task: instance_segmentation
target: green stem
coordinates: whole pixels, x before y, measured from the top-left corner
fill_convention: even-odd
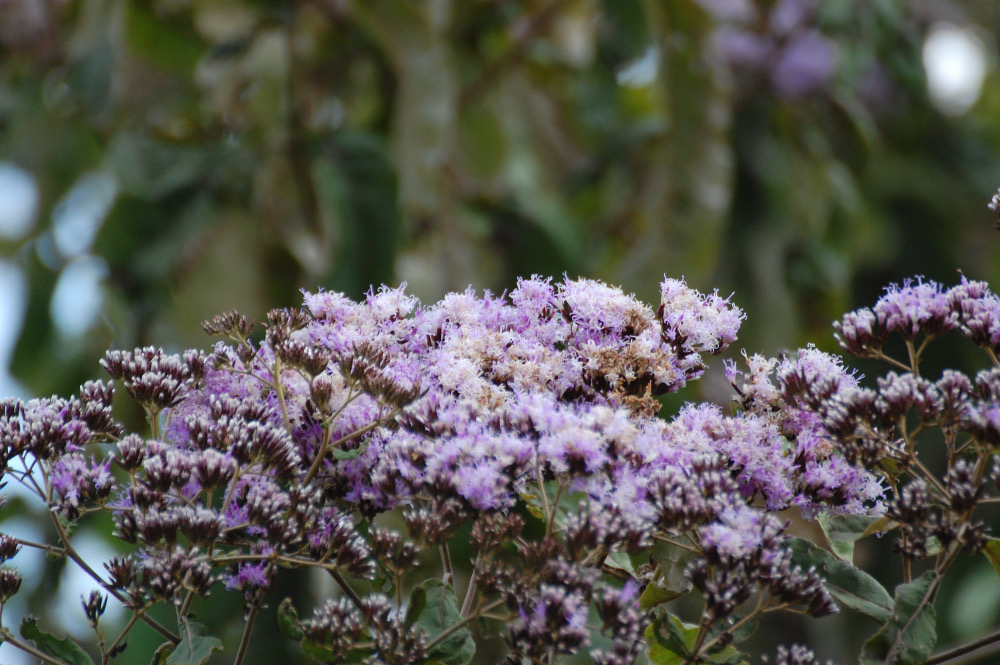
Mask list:
[[[467,616],[477,591],[480,572],[481,567],[484,563],[482,552],[479,552],[477,555],[463,602],[460,613],[462,617]]]
[[[920,354],[926,344],[927,340],[925,339],[924,344],[921,345],[920,350],[915,349],[913,342],[910,340],[906,340],[906,345],[910,362],[910,370],[914,375],[919,376],[919,372],[918,370],[919,366]]]
[[[250,609],[250,610],[234,662],[234,665],[241,665],[245,656],[249,643],[253,625],[259,611],[261,598],[257,597]]]
[[[446,629],[427,644],[426,649],[428,653],[436,646],[447,638],[451,634],[480,616],[485,612],[504,604],[505,600],[501,599],[497,599],[486,605],[479,608],[474,612]]]
[[[878,359],[886,362],[906,372],[912,371],[911,367],[891,357],[886,355],[881,352],[878,352],[873,356]]]
[[[3,642],[8,643],[17,648],[43,661],[52,665],[71,665],[65,661],[53,657],[40,651],[29,644],[18,639],[6,628],[0,628],[0,633],[3,637]]]
[[[559,503],[563,492],[566,485],[560,479],[557,483],[557,491],[552,503],[552,510],[546,525],[546,534],[551,534],[553,530],[555,517],[559,509]]]
[[[362,609],[361,599],[358,595],[338,571],[328,569],[328,572],[341,589],[350,599],[355,606],[360,610]]]
[[[127,599],[116,589],[108,583],[86,563],[73,546],[68,535],[59,520],[57,513],[50,511],[50,516],[68,556],[87,574],[99,585],[123,604],[127,604]],[[179,644],[180,638],[153,619],[143,614],[141,619],[174,645]]]
[[[1000,641],[1000,629],[984,636],[960,646],[932,655],[925,661],[924,665],[938,665],[955,659],[989,645],[997,645]],[[997,650],[993,649],[991,653]]]
[[[538,485],[544,516],[545,514],[547,528],[546,533],[547,537],[551,535],[547,527],[551,524],[551,511],[548,499],[543,480],[543,477],[540,462],[536,454],[535,461],[536,480]]]
[[[133,610],[132,615],[126,625],[112,643],[108,649],[109,652],[115,650],[118,645],[126,638],[135,624],[140,619],[140,614],[145,612],[145,608],[141,610]]]
[[[439,545],[439,550],[442,562],[443,574],[442,580],[445,585],[452,588],[453,591],[455,587],[454,574],[449,548],[446,542]]]

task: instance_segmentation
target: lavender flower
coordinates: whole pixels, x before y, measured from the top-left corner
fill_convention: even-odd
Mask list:
[[[898,332],[906,339],[912,340],[920,333],[935,336],[953,329],[958,326],[958,319],[950,305],[948,295],[937,282],[931,281],[924,282],[919,276],[915,281],[906,279],[901,286],[894,284],[886,288],[886,293],[877,302],[873,309],[879,324],[889,333]]]
[[[789,648],[784,646],[778,646],[775,657],[774,665],[820,665],[820,661],[817,660],[813,651],[801,645],[793,645]],[[769,665],[771,662],[766,656],[762,658],[763,665]],[[826,661],[826,665],[832,665],[832,661]]]
[[[1000,299],[991,291],[986,283],[967,280],[963,274],[961,283],[950,289],[947,294],[950,305],[957,317],[960,331],[978,346],[988,349],[995,353],[1000,352]]]
[[[584,592],[557,585],[543,584],[525,607],[519,608],[519,619],[510,629],[511,644],[518,652],[536,657],[547,652],[558,654],[572,654],[590,645],[590,632],[586,625],[590,599]]]
[[[216,583],[243,594],[251,619],[266,597],[279,566],[322,568],[344,593],[320,605],[308,621],[291,620],[293,634],[322,658],[367,657],[390,663],[422,662],[467,630],[459,617],[501,618],[513,656],[541,659],[580,652],[592,645],[588,614],[594,603],[611,646],[592,652],[596,663],[633,663],[641,651],[647,622],[638,587],[652,578],[653,561],[631,571],[620,556],[647,553],[655,540],[679,539],[695,556],[687,574],[706,599],[705,625],[728,619],[755,590],[777,605],[795,604],[818,616],[834,608],[815,571],[794,566],[784,548],[783,526],[767,512],[798,505],[804,512],[878,513],[883,490],[872,474],[849,463],[862,457],[838,450],[836,436],[858,432],[865,417],[916,408],[928,423],[950,409],[956,423],[972,430],[971,404],[996,403],[993,378],[983,377],[974,390],[903,377],[883,401],[863,399],[857,378],[836,358],[810,348],[783,360],[746,355],[747,373],[726,367],[741,396],[736,415],[707,404],[685,406],[673,419],[660,419],[657,396],[677,390],[704,372],[706,360],[734,344],[744,313],[717,293],[701,294],[682,281],[664,278],[656,310],[617,288],[592,280],[534,278],[520,280],[510,295],[455,293],[424,307],[402,287],[373,290],[360,302],[326,292],[304,295],[305,308],[270,311],[262,343],[250,341],[252,322],[232,312],[205,324],[207,332],[227,338],[209,354],[170,355],[156,348],[109,352],[103,364],[150,415],[151,436],[125,435],[110,415],[112,384],[85,384],[78,400],[5,401],[0,409],[0,430],[7,455],[41,460],[55,497],[51,506],[74,520],[99,505],[112,511],[117,535],[134,549],[106,563],[107,590],[140,614],[161,601],[186,612],[194,596],[206,596]],[[438,626],[401,613],[409,571],[439,560],[444,581],[439,610],[457,625]],[[450,544],[467,527],[477,562],[459,611]],[[948,486],[953,505],[966,507],[979,499],[967,469],[955,467]],[[972,541],[943,519],[935,532],[972,547]],[[98,595],[83,604],[95,623],[107,599]],[[396,598],[360,591],[364,584],[391,592]],[[601,581],[604,573],[621,578],[622,588]],[[113,444],[105,457],[97,457],[97,444]],[[384,526],[401,518],[405,533]]]
[[[4,562],[14,557],[22,549],[18,539],[6,534],[0,534],[0,562]]]
[[[0,608],[4,604],[19,591],[22,581],[22,576],[16,569],[6,566],[0,566]]]
[[[888,331],[884,328],[877,325],[877,317],[870,309],[864,308],[844,315],[841,321],[834,323],[834,327],[837,332],[835,336],[842,348],[852,355],[858,357],[867,357],[880,351],[888,336]]]
[[[782,50],[771,73],[771,79],[778,94],[786,98],[792,99],[804,96],[822,88],[830,82],[837,68],[837,55],[836,44],[816,30],[808,30],[794,36]]]
[[[93,460],[88,463],[80,453],[71,453],[58,458],[49,473],[53,488],[59,494],[61,509],[71,519],[78,515],[83,503],[89,501],[99,501],[109,496],[113,488],[110,470],[110,459],[100,463]]]
[[[303,622],[303,627],[307,638],[313,643],[321,646],[328,650],[331,659],[336,660],[342,657],[355,643],[360,637],[364,625],[361,616],[345,597],[335,601],[329,601],[321,608],[316,611],[312,619]]]

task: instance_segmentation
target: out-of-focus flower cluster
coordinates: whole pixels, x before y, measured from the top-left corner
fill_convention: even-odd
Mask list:
[[[286,629],[314,655],[333,660],[361,648],[386,663],[417,662],[442,650],[462,649],[468,629],[449,628],[419,614],[421,601],[462,626],[472,614],[495,618],[514,658],[540,659],[589,649],[599,663],[630,663],[640,654],[650,617],[638,601],[643,587],[659,584],[656,559],[636,569],[622,563],[665,540],[694,552],[685,576],[705,599],[703,626],[726,620],[755,592],[767,599],[759,608],[795,605],[818,617],[837,609],[814,570],[793,565],[784,547],[783,524],[765,512],[797,506],[808,512],[879,514],[883,487],[833,446],[830,423],[810,407],[862,389],[838,362],[811,349],[782,362],[753,357],[742,390],[743,411],[729,417],[712,404],[688,405],[670,421],[659,418],[659,395],[676,391],[704,372],[706,356],[724,351],[735,339],[744,314],[719,294],[703,295],[677,280],[665,279],[656,310],[599,281],[530,278],[504,297],[465,291],[425,308],[402,288],[383,288],[357,303],[338,293],[305,293],[305,308],[271,311],[262,342],[254,342],[252,323],[233,311],[205,324],[206,332],[226,338],[209,354],[193,351],[174,356],[153,348],[109,352],[102,364],[149,415],[152,437],[124,433],[111,415],[112,384],[87,383],[78,399],[5,400],[0,409],[4,462],[19,461],[7,471],[35,488],[62,524],[98,510],[112,511],[117,536],[135,549],[106,563],[94,582],[141,617],[155,603],[173,603],[184,613],[193,596],[205,596],[219,583],[244,595],[249,610],[260,606],[280,567],[311,567],[327,572],[344,591],[305,620],[290,619]],[[448,547],[458,530],[468,524],[477,559],[460,607]],[[441,552],[443,587],[418,587],[422,600],[402,602],[406,579],[427,549]],[[611,646],[595,648],[587,615],[595,606]],[[100,594],[83,604],[96,628]],[[347,579],[374,581],[369,594],[358,594]],[[17,591],[19,579],[0,585],[4,598]],[[602,581],[601,573],[615,573],[622,585]],[[98,443],[113,443],[113,453],[101,456]],[[979,325],[972,308],[962,325]]]
[[[778,0],[765,13],[752,2],[739,0],[700,0],[700,4],[720,23],[713,36],[716,46],[731,65],[739,71],[765,76],[777,94],[784,98],[795,99],[822,89],[832,81],[838,66],[838,50],[835,42],[818,29],[815,17],[819,3],[813,0]]]

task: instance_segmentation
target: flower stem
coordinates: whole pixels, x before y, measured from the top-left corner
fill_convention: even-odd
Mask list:
[[[0,628],[0,636],[2,636],[2,641],[11,645],[43,661],[52,665],[69,665],[66,661],[50,656],[32,646],[26,642],[23,642],[18,639],[7,628]]]
[[[1000,641],[1000,629],[996,631],[954,648],[932,655],[925,661],[925,665],[936,665],[950,661],[989,645],[997,645]]]
[[[440,554],[442,560],[443,576],[442,580],[445,585],[450,587],[454,590],[455,587],[454,574],[450,552],[447,543],[442,543],[439,547]]]
[[[234,665],[241,665],[245,656],[249,643],[254,623],[260,608],[260,598],[257,598],[252,605],[249,612],[234,663]]]
[[[108,583],[86,563],[73,546],[68,535],[59,520],[57,513],[50,511],[50,516],[68,556],[86,573],[121,603],[126,604],[126,598],[116,589]],[[174,634],[151,617],[144,614],[140,618],[174,645],[180,643],[180,638]]]
[[[341,589],[350,599],[355,606],[360,610],[362,606],[361,599],[351,586],[347,582],[341,574],[335,570],[328,570],[328,572]]]
[[[471,575],[468,587],[462,605],[460,614],[463,618],[467,616],[471,607],[472,603],[477,591],[481,565],[484,561],[481,551],[477,555]]]

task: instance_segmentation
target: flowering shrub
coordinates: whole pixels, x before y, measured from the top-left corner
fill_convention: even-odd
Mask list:
[[[530,278],[505,297],[457,292],[426,308],[400,289],[382,288],[359,303],[335,293],[305,294],[304,308],[271,311],[261,341],[254,341],[253,324],[234,311],[204,324],[207,333],[224,338],[210,351],[171,355],[154,348],[108,352],[102,364],[114,381],[85,383],[78,397],[0,401],[4,473],[22,483],[48,506],[58,542],[50,546],[0,536],[0,557],[11,560],[22,547],[40,547],[71,560],[92,578],[95,589],[82,602],[104,664],[125,651],[130,628],[145,621],[165,639],[153,663],[203,663],[224,646],[190,618],[193,599],[229,591],[243,595],[246,625],[232,662],[242,663],[261,607],[279,602],[278,627],[314,661],[467,665],[486,638],[503,637],[507,663],[551,663],[580,652],[599,663],[749,663],[738,647],[762,615],[784,609],[822,617],[844,606],[878,620],[883,627],[864,647],[863,662],[935,663],[933,601],[943,574],[963,550],[1000,559],[1000,548],[974,513],[997,489],[996,451],[1000,441],[1000,300],[982,283],[965,280],[952,289],[921,280],[891,287],[873,308],[848,314],[836,327],[842,346],[853,355],[883,359],[897,368],[868,389],[837,358],[810,347],[782,360],[747,355],[746,369],[726,368],[737,395],[732,416],[712,404],[690,404],[665,420],[658,399],[702,375],[706,359],[734,342],[744,314],[726,299],[665,278],[657,310],[599,281]],[[955,329],[985,349],[995,368],[970,379],[952,370],[932,381],[917,371],[927,341]],[[863,534],[895,531],[906,575],[894,599],[876,580],[850,565],[854,541]],[[48,663],[93,663],[73,641],[48,635],[30,616],[15,630],[2,626],[3,640]],[[341,592],[308,609],[269,596],[280,568],[307,568],[332,579]],[[109,511],[127,552],[99,565],[83,559],[72,543],[76,523]],[[146,411],[150,436],[127,432],[112,416],[113,386],[121,386]],[[822,546],[786,535],[787,523],[773,513],[792,507],[821,522],[829,541]],[[918,440],[931,428],[942,432],[948,455],[944,473],[935,475],[918,456]],[[109,640],[99,626],[109,600],[126,607],[131,616],[122,633]],[[0,609],[19,590],[20,574],[0,567]],[[671,601],[690,594],[701,596],[700,616],[681,618]],[[776,663],[815,663],[808,648],[779,648]],[[176,625],[163,625],[149,611],[161,603],[176,607]],[[901,336],[909,357],[900,361],[883,350],[891,336]],[[472,561],[453,559],[459,537],[471,542]]]

